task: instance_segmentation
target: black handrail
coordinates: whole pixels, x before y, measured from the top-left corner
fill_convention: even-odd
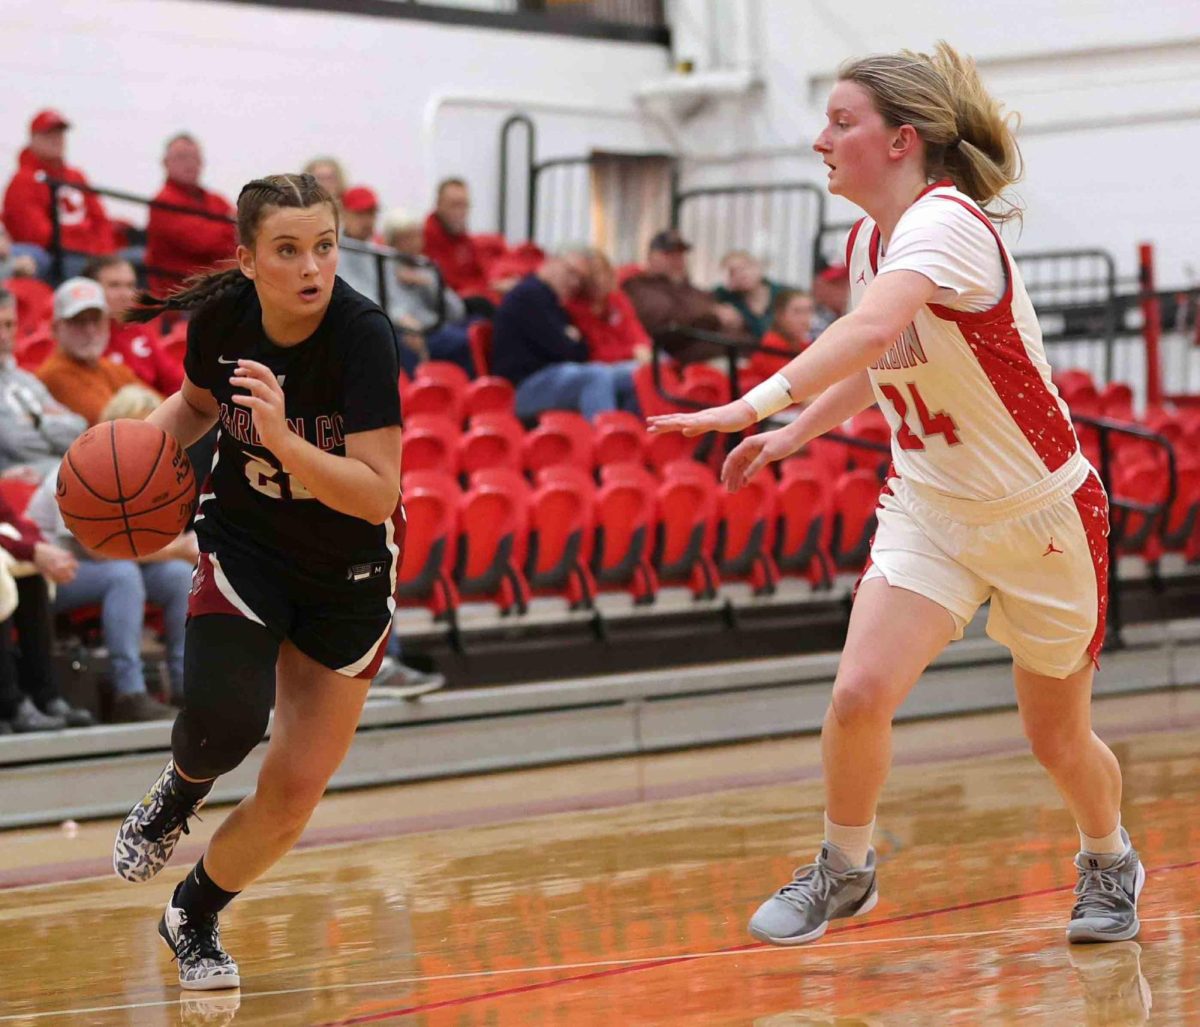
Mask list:
[[[526,138],[526,184],[528,200],[528,189],[535,161],[536,143],[536,127],[532,119],[525,113],[514,113],[503,121],[500,131],[500,158],[498,208],[498,230],[500,235],[507,237],[508,169],[509,158],[508,154],[511,130],[518,125],[524,125],[527,131]]]
[[[1110,507],[1143,514],[1153,523],[1158,520],[1158,530],[1161,534],[1177,495],[1177,463],[1173,444],[1166,436],[1135,424],[1073,413],[1072,417],[1075,422],[1095,429],[1100,436],[1100,477],[1108,494]],[[1168,486],[1166,498],[1159,503],[1145,504],[1115,496],[1113,488],[1110,437],[1113,433],[1150,441],[1166,451],[1168,466]],[[1106,648],[1122,648],[1124,644],[1122,634],[1123,620],[1120,609],[1118,563],[1120,538],[1113,528],[1111,516],[1107,539],[1108,561],[1108,631],[1106,641]]]

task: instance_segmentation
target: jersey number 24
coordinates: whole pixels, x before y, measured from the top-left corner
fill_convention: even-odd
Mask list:
[[[905,384],[911,396],[924,439],[940,433],[949,445],[957,445],[960,441],[957,432],[957,427],[952,417],[943,411],[931,415],[914,382]],[[888,382],[879,385],[880,390],[893,406],[900,420],[900,425],[896,433],[896,439],[903,450],[922,450],[926,448],[922,437],[918,437],[907,425],[905,420],[908,408],[908,404],[899,388]]]

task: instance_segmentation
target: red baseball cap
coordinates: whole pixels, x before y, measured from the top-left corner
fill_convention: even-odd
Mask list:
[[[374,212],[378,210],[379,204],[377,196],[373,190],[365,186],[356,186],[346,190],[342,198],[343,209],[352,212]]]
[[[848,280],[849,276],[848,267],[844,264],[839,263],[830,265],[820,272],[818,276],[819,280],[828,283],[833,283]]]
[[[44,109],[36,114],[30,122],[30,134],[39,134],[61,129],[66,129],[72,126],[59,111],[52,109]]]

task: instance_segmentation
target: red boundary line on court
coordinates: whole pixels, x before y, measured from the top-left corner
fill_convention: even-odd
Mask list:
[[[713,952],[662,958],[524,985],[517,986],[328,1022],[320,1027],[342,1027],[379,1022],[402,1016],[422,1013],[542,990],[557,986],[590,981],[707,958],[713,955],[749,951],[771,947],[764,943],[752,943],[717,950]],[[891,925],[1072,890],[1075,885],[1062,885],[1042,889],[953,905],[914,913],[902,914],[879,920],[850,925],[828,932],[826,936],[846,934],[872,928]],[[1200,859],[1156,868],[1147,871],[1148,876],[1200,866]]]

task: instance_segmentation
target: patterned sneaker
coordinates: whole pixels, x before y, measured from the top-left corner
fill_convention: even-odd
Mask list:
[[[761,905],[751,919],[748,930],[755,938],[778,945],[795,945],[815,940],[823,935],[832,919],[865,914],[876,906],[878,899],[875,872],[875,852],[869,849],[866,865],[860,868],[852,867],[843,852],[830,842],[824,842],[817,862],[796,870],[792,881]]]
[[[1087,1024],[1117,1025],[1143,1024],[1150,1020],[1153,999],[1148,981],[1142,973],[1140,963],[1141,947],[1134,940],[1096,946],[1073,946],[1068,951],[1069,961],[1078,974],[1084,991]]]
[[[192,921],[186,912],[170,903],[167,906],[159,925],[159,933],[171,949],[177,961],[180,986],[185,989],[201,991],[240,988],[240,979],[237,965],[221,946],[218,916],[214,915]]]
[[[1080,852],[1074,861],[1080,877],[1074,890],[1077,897],[1067,929],[1067,940],[1072,943],[1124,941],[1134,938],[1140,930],[1136,907],[1146,876],[1137,852],[1132,846],[1126,832],[1121,830],[1126,849],[1119,857],[1106,857]]]
[[[175,791],[176,773],[172,759],[143,799],[130,811],[118,831],[114,845],[113,864],[116,875],[136,884],[155,877],[169,860],[181,834],[189,831],[187,821],[203,804],[203,799],[193,803],[179,796]]]

